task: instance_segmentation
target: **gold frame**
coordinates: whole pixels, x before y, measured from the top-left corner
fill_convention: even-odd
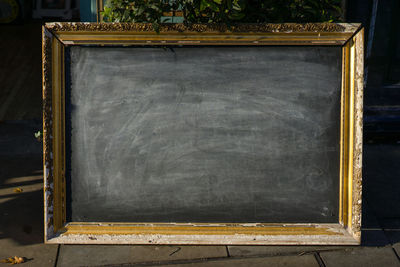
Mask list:
[[[328,23],[306,24],[264,24],[260,25],[248,24],[237,25],[229,28],[223,25],[212,25],[196,24],[188,26],[181,24],[168,24],[161,26],[159,34],[153,31],[151,24],[105,23],[46,23],[43,27],[43,117],[44,179],[44,226],[46,243],[117,244],[207,244],[296,245],[300,244],[313,245],[351,245],[360,244],[361,236],[361,188],[363,77],[363,30],[359,24],[332,24]],[[342,47],[342,74],[340,136],[340,171],[339,222],[327,224],[310,224],[254,223],[250,224],[206,223],[118,223],[98,222],[88,223],[66,222],[65,185],[65,103],[64,98],[65,88],[64,50],[66,46],[87,44],[102,45],[193,45],[333,45]]]

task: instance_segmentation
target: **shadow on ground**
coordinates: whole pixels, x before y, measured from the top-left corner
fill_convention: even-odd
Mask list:
[[[20,244],[25,245],[39,243],[43,242],[43,187],[41,143],[36,140],[34,136],[34,132],[40,129],[40,121],[13,121],[11,122],[0,122],[0,225],[0,239],[9,238]],[[19,188],[23,192],[18,192]]]

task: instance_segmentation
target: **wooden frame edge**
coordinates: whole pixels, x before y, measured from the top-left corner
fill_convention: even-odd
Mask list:
[[[161,24],[159,28],[160,33],[182,32],[203,33],[247,33],[251,32],[266,33],[270,32],[271,33],[297,33],[301,32],[310,33],[330,33],[328,32],[354,33],[360,28],[361,24],[359,23],[327,23],[323,22],[321,23],[241,23],[228,26],[225,24],[210,23],[196,24],[170,23]],[[116,22],[106,23],[76,22],[52,22],[44,24],[46,28],[53,32],[111,32],[146,32],[155,33],[152,23],[120,23]]]
[[[53,167],[54,185],[53,210],[56,211],[53,215],[54,225],[54,231],[56,232],[64,226],[65,222],[65,144],[65,136],[64,138],[65,130],[65,112],[64,105],[65,107],[64,94],[65,79],[64,58],[64,45],[56,38],[52,38],[52,96],[53,136]]]
[[[44,238],[45,242],[55,235],[53,224],[53,197],[54,193],[53,191],[54,187],[53,170],[53,160],[52,153],[53,149],[52,138],[52,120],[53,122],[52,113],[52,41],[54,37],[47,29],[44,25],[42,28],[42,86],[43,92],[42,96],[43,102],[43,157],[44,201]]]
[[[152,24],[145,23],[57,23],[46,23],[46,28],[54,34],[64,45],[84,44],[88,45],[92,44],[115,45],[159,45],[163,46],[168,45],[341,45],[345,44],[360,27],[360,24],[338,23],[313,23],[297,24],[293,23],[271,24],[241,24],[235,25],[229,28],[225,25],[219,24],[194,24],[190,25],[178,24],[162,24],[158,33],[153,30]]]
[[[361,219],[362,211],[361,207],[362,201],[362,160],[363,138],[363,95],[364,53],[364,29],[361,29],[353,38],[351,49],[353,64],[351,72],[352,76],[351,83],[352,83],[354,99],[353,107],[354,111],[353,116],[353,147],[352,170],[351,199],[352,203],[351,208],[351,220],[350,231],[354,238],[361,241]]]
[[[217,245],[227,245],[231,244],[250,245],[297,245],[301,244],[316,245],[357,245],[358,243],[341,225],[337,224],[185,224],[157,223],[151,224],[139,223],[135,224],[123,223],[68,223],[64,229],[65,233],[57,236],[50,240],[50,243],[57,243],[70,244],[74,243],[85,244],[165,244],[169,245],[173,244],[186,245],[190,244]]]
[[[342,76],[341,97],[340,138],[340,162],[339,195],[339,222],[345,227],[347,227],[348,201],[348,138],[349,140],[348,133],[349,129],[348,125],[349,109],[348,105],[349,91],[349,45],[347,44],[342,47]]]
[[[42,45],[43,87],[43,140],[44,188],[44,238],[46,242],[56,234],[65,224],[65,159],[64,116],[65,112],[64,105],[64,88],[65,84],[64,63],[64,45],[45,27],[42,28]]]
[[[360,28],[353,36],[342,48],[343,59],[342,90],[341,127],[341,165],[340,194],[341,198],[340,207],[340,222],[360,245],[361,242],[361,206],[362,198],[361,194],[362,190],[362,123],[363,110],[362,112],[363,100],[363,39],[364,29]]]

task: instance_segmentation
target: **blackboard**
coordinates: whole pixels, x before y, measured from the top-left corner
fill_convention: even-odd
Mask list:
[[[115,47],[73,46],[65,50],[66,58],[66,153],[67,221],[82,222],[224,222],[337,223],[339,214],[340,120],[340,109],[342,78],[342,48],[338,46],[226,46]]]

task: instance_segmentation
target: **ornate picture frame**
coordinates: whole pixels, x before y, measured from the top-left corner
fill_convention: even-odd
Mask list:
[[[285,24],[239,25],[228,28],[222,25],[198,25],[168,24],[161,26],[159,34],[155,32],[150,24],[106,23],[46,23],[43,27],[43,123],[44,189],[44,215],[45,243],[108,244],[225,244],[272,245],[280,244],[291,245],[351,245],[360,244],[361,236],[362,144],[363,72],[363,29],[360,24]],[[342,76],[340,132],[340,175],[339,222],[330,224],[288,223],[235,223],[229,224],[225,223],[120,223],[98,222],[66,222],[65,135],[65,48],[73,45],[118,45],[122,46],[139,45],[163,46],[174,45],[231,45],[262,46],[266,45],[305,46],[340,46],[342,50]]]

